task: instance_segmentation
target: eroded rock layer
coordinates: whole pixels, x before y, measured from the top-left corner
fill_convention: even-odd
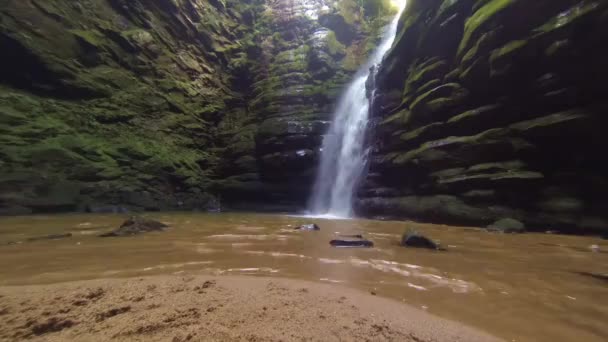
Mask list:
[[[604,131],[607,126],[608,92],[605,82],[608,76],[608,28],[608,3],[603,1],[559,0],[526,1],[521,0],[410,0],[406,11],[401,19],[398,37],[376,77],[379,89],[373,112],[376,123],[374,130],[374,148],[369,175],[358,202],[359,212],[374,215],[400,216],[440,222],[486,225],[503,218],[517,219],[534,229],[557,229],[584,232],[607,229],[608,156],[605,152],[608,140]]]
[[[373,45],[389,9],[378,1],[356,1],[224,0],[95,0],[79,1],[57,0],[8,0],[0,5],[0,213],[9,214],[82,210],[101,211],[205,209],[236,201],[291,205],[304,200],[326,120],[337,92]]]

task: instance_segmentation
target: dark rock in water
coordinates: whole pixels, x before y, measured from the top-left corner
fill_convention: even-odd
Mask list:
[[[72,237],[72,233],[68,233],[64,234],[54,234],[43,236],[28,238],[26,240],[22,241],[10,241],[5,245],[14,245],[21,244],[25,241],[26,242],[32,242],[46,240],[55,240],[67,238]]]
[[[154,231],[164,231],[169,225],[153,220],[140,217],[134,216],[125,221],[119,228],[111,232],[100,235],[100,237],[114,237],[135,235],[137,234]]]
[[[334,246],[335,247],[362,247],[366,248],[373,247],[373,242],[366,240],[362,239],[352,240],[336,239],[330,241],[330,245]]]
[[[352,235],[339,235],[340,237],[347,238],[352,238],[363,239],[363,235],[361,234],[356,234]]]
[[[605,274],[600,273],[588,272],[575,272],[577,273],[584,276],[590,277],[595,279],[600,280],[607,282],[608,282],[608,273],[603,273]]]
[[[497,221],[487,227],[488,231],[494,231],[506,233],[522,233],[526,231],[524,224],[514,219],[509,218],[505,218]]]
[[[28,238],[26,241],[31,242],[45,240],[54,240],[72,237],[72,235],[71,233],[67,233],[65,234],[53,234],[44,236]]]
[[[316,231],[320,230],[320,227],[318,225],[314,224],[303,224],[305,225],[301,225],[295,228],[297,230],[305,230],[310,231],[314,230]]]
[[[438,250],[440,249],[439,245],[430,239],[424,236],[414,232],[415,233],[410,233],[404,234],[401,241],[401,245],[405,247],[424,248]]]

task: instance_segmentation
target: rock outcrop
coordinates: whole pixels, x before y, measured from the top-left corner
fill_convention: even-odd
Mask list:
[[[376,78],[378,89],[374,104],[374,142],[369,175],[359,194],[358,209],[360,213],[415,218],[427,221],[485,226],[506,217],[521,221],[530,229],[555,229],[579,233],[608,229],[606,210],[608,206],[608,155],[603,152],[608,144],[605,132],[608,122],[608,89],[605,85],[608,75],[608,46],[608,5],[605,1],[559,0],[526,1],[520,0],[410,0],[400,22],[399,33]]]
[[[0,3],[0,162],[0,214],[27,214],[32,212],[173,210],[180,209],[219,209],[220,205],[233,202],[292,204],[306,197],[322,134],[336,93],[374,43],[387,9],[366,12],[357,1],[309,0],[304,1],[278,0],[96,0],[80,1],[58,0],[11,0]]]
[[[125,221],[120,227],[110,232],[99,235],[99,237],[122,237],[135,235],[143,233],[152,232],[161,232],[166,230],[169,226],[161,222],[149,219],[143,217],[133,216]]]
[[[361,8],[357,2],[351,1],[306,0],[302,1],[267,1],[255,24],[251,39],[255,45],[248,49],[246,73],[247,85],[247,115],[235,119],[236,124],[221,131],[225,147],[221,155],[218,186],[225,199],[234,204],[239,202],[248,207],[257,204],[265,207],[270,204],[281,205],[278,209],[302,208],[308,199],[318,164],[323,135],[329,126],[334,105],[343,87],[376,44],[382,27],[390,17]],[[362,3],[373,3],[382,4],[382,2],[363,1]]]
[[[436,250],[441,250],[440,245],[427,237],[416,232],[410,232],[402,235],[402,238],[400,244],[404,247],[420,248]]]

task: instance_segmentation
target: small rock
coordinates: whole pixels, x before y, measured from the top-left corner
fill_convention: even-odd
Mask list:
[[[164,231],[168,226],[165,224],[154,220],[148,219],[141,217],[133,216],[127,220],[117,229],[111,232],[100,235],[100,237],[115,237],[135,235],[137,234],[154,231]]]
[[[96,319],[97,322],[100,322],[112,317],[125,313],[131,310],[131,306],[126,306],[122,307],[111,309],[107,311],[97,314]]]
[[[341,237],[348,238],[352,238],[363,239],[363,235],[361,234],[356,234],[352,235],[338,235]]]
[[[352,240],[337,239],[335,240],[331,240],[329,244],[335,247],[361,247],[366,248],[373,247],[373,242],[366,240],[362,239]]]
[[[505,218],[495,222],[487,227],[488,231],[493,231],[505,233],[522,233],[526,231],[525,227],[523,223],[517,220],[509,218]]]
[[[439,245],[430,239],[426,237],[415,232],[410,232],[412,233],[407,233],[402,236],[401,245],[405,247],[424,248],[438,250],[440,249]]]
[[[295,228],[297,230],[316,231],[320,230],[320,227],[317,225],[313,223],[314,224],[304,224],[299,226]]]
[[[52,317],[45,322],[32,325],[31,330],[33,334],[39,336],[47,333],[56,332],[69,328],[77,324],[77,323],[69,319],[58,318],[56,317]]]
[[[28,237],[27,241],[30,242],[45,240],[54,240],[72,237],[72,235],[71,233],[68,233],[64,234],[53,234],[44,236],[29,238]]]
[[[599,245],[595,245],[596,244],[589,246],[589,247],[592,252],[596,252],[596,253],[600,251],[600,249]]]
[[[581,275],[593,278],[598,280],[602,280],[603,281],[608,282],[608,273],[603,273],[585,272],[575,272]]]

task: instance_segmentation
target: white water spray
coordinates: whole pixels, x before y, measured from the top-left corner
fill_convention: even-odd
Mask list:
[[[394,42],[399,18],[405,6],[405,1],[403,1],[397,14],[384,33],[381,43],[367,62],[359,69],[354,78],[341,98],[335,112],[333,121],[323,142],[321,161],[310,204],[310,210],[314,215],[319,216],[349,218],[352,214],[353,196],[366,166],[368,151],[364,144],[369,115],[369,101],[366,95],[366,81],[371,75],[370,69],[380,63]]]

